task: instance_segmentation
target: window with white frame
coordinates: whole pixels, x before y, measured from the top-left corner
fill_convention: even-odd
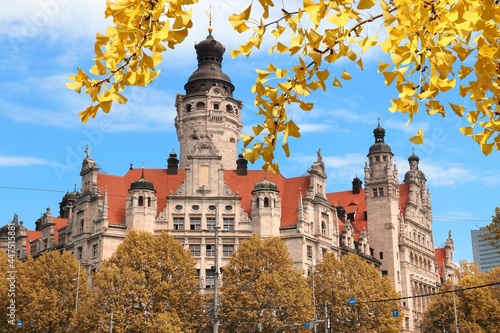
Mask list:
[[[206,274],[205,279],[205,288],[210,289],[214,288],[215,284],[215,272],[211,269],[206,269],[205,274]]]
[[[190,220],[190,230],[201,230],[201,218],[199,217],[191,217]]]
[[[209,257],[215,257],[215,244],[206,244],[206,256]]]
[[[184,230],[184,217],[174,217],[173,220],[173,229],[176,230]]]
[[[224,244],[223,247],[223,257],[231,257],[233,255],[234,249],[234,245],[230,244]]]
[[[206,220],[206,226],[208,230],[215,230],[216,224],[216,218],[214,217],[207,217]]]
[[[201,248],[200,244],[190,244],[189,246],[192,256],[196,257],[200,257],[201,253]]]
[[[313,255],[312,246],[309,246],[308,244],[307,249],[307,257],[308,259],[312,259]]]
[[[226,230],[234,230],[234,218],[232,217],[224,217],[223,220],[223,229]]]

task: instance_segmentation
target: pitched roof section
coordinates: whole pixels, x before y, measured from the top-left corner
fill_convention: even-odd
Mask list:
[[[55,224],[54,229],[54,244],[57,245],[59,244],[59,231],[58,229],[65,227],[68,223],[68,219],[64,218],[56,217],[58,218],[54,218],[53,220]]]
[[[252,192],[256,183],[263,181],[265,179],[276,184],[279,193],[278,195],[281,201],[281,215],[282,213],[281,227],[288,227],[296,225],[298,215],[297,211],[299,199],[299,195],[301,188],[304,195],[309,186],[309,177],[307,176],[285,179],[282,174],[277,175],[273,173],[260,170],[248,170],[247,176],[238,176],[236,170],[227,170],[224,172],[226,184],[230,187],[234,194],[238,193],[241,198],[241,203],[244,210],[251,217],[251,206]]]
[[[131,183],[141,178],[142,174],[142,169],[129,170],[124,176],[117,176],[100,173],[98,175],[98,185],[103,196],[107,189],[108,195],[108,203],[109,209],[108,216],[110,224],[119,225],[124,225],[126,199]],[[157,204],[157,215],[165,208],[167,201],[166,197],[177,190],[184,180],[185,172],[179,169],[177,175],[167,175],[166,169],[146,169],[144,175],[146,179],[154,184],[156,190]]]
[[[30,256],[31,254],[31,242],[34,241],[39,240],[41,237],[41,231],[27,230],[26,231],[26,237],[27,235],[26,242],[26,246],[27,256]]]
[[[236,170],[224,170],[225,181],[234,194],[240,196],[243,209],[251,218],[251,204],[252,194],[255,184],[266,179],[276,184],[281,202],[281,212],[282,216],[281,227],[284,228],[296,226],[298,217],[298,204],[300,195],[304,198],[310,185],[310,176],[303,176],[286,179],[283,175],[279,175],[261,170],[249,170],[245,176],[238,176]],[[103,195],[107,189],[109,210],[108,215],[110,225],[124,225],[126,199],[131,183],[141,178],[142,174],[142,169],[129,170],[124,176],[118,176],[98,173],[98,185]],[[366,209],[365,190],[361,189],[359,193],[355,194],[351,190],[331,193],[327,193],[327,200],[334,206],[343,206],[347,214],[354,213],[354,218],[352,222],[356,232],[356,240],[362,230],[368,230],[368,224],[364,217]],[[157,215],[163,210],[167,203],[167,196],[175,192],[184,181],[185,175],[185,170],[179,169],[177,175],[168,175],[165,169],[145,169],[144,177],[153,183],[156,190],[157,204]],[[409,192],[409,184],[399,184],[401,212],[405,210]],[[341,231],[344,224],[340,220],[339,231]]]
[[[439,274],[441,278],[445,278],[444,276],[445,270],[445,266],[444,268],[446,257],[446,249],[444,248],[435,248],[436,263],[438,266],[439,270]]]

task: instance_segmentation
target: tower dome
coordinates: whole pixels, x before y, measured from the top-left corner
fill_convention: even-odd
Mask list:
[[[144,176],[144,169],[143,167],[141,178],[131,183],[129,190],[129,191],[138,190],[149,190],[155,192],[156,192],[154,186],[152,182],[145,179]]]
[[[204,94],[209,87],[203,83],[208,82],[215,83],[220,82],[222,86],[227,85],[229,88],[228,95],[232,97],[232,93],[235,89],[228,75],[221,71],[223,56],[225,50],[224,46],[212,36],[211,29],[205,40],[195,45],[196,52],[197,54],[198,66],[197,70],[192,73],[184,87],[187,95],[190,95],[200,93]]]
[[[279,192],[275,183],[271,182],[266,178],[263,181],[256,183],[252,192],[253,194],[253,192],[262,190],[269,191]]]
[[[404,183],[406,183],[410,182],[411,177],[412,173],[416,175],[418,179],[421,179],[426,180],[424,172],[419,169],[419,157],[413,152],[411,153],[413,154],[408,157],[408,161],[410,165],[410,170],[405,173],[404,179]]]
[[[378,124],[378,125],[373,131],[373,133],[375,138],[375,142],[369,149],[369,154],[378,153],[388,153],[393,154],[389,145],[385,143],[384,139],[386,130],[380,125],[380,118]]]

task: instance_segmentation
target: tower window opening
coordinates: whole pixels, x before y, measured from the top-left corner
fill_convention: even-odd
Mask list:
[[[266,197],[264,199],[264,207],[269,207],[269,199],[270,198]]]
[[[138,201],[138,206],[144,206],[144,200],[143,196],[139,196]]]
[[[148,200],[148,207],[151,207],[151,199],[149,196],[147,202]]]
[[[185,110],[187,112],[191,112],[192,107],[191,104],[187,104]]]
[[[321,231],[322,235],[326,235],[326,232],[327,226],[325,221],[322,221],[321,224]]]

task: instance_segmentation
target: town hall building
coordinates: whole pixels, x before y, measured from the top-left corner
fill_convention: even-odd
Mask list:
[[[27,230],[15,215],[14,222],[17,227],[17,257],[22,260],[55,249],[73,252],[89,276],[98,270],[102,261],[110,257],[129,232],[134,229],[158,233],[165,231],[173,235],[196,258],[200,289],[209,290],[214,287],[216,276],[213,267],[217,258],[221,267],[244,240],[255,234],[261,237],[280,237],[288,248],[296,266],[306,274],[329,251],[339,257],[347,253],[356,253],[393,281],[395,289],[407,300],[401,300],[404,311],[403,332],[418,332],[420,319],[430,301],[429,297],[411,297],[436,292],[453,268],[453,242],[450,235],[445,248],[436,250],[433,241],[431,200],[424,173],[419,168],[419,157],[413,154],[408,158],[410,168],[400,184],[391,148],[385,140],[386,130],[379,125],[373,130],[374,140],[367,148],[367,161],[364,167],[364,181],[354,176],[351,188],[341,192],[328,192],[326,186],[327,175],[320,150],[305,176],[286,178],[280,174],[248,169],[247,162],[236,150],[243,125],[241,118],[242,102],[233,96],[235,88],[229,76],[221,70],[225,47],[210,34],[195,46],[199,66],[184,84],[185,93],[177,96],[175,126],[179,143],[179,155],[172,151],[167,159],[167,167],[162,169],[130,168],[125,175],[103,174],[88,148],[80,170],[81,188],[65,194],[60,203],[58,213],[48,209],[36,223],[36,230]],[[4,235],[4,227],[0,232],[0,241]]]

